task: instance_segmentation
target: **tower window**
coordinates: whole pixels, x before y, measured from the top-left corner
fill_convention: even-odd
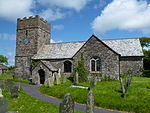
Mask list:
[[[100,71],[101,63],[99,58],[94,59],[96,58],[92,58],[90,61],[90,70],[93,71]]]

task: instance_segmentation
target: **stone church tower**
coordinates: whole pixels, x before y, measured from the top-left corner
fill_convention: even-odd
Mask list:
[[[38,16],[32,17],[26,18],[26,17],[22,19],[18,18],[17,21],[17,28],[16,45],[16,49],[15,64],[16,68],[15,73],[15,77],[20,78],[27,79],[31,77],[31,66],[32,62],[31,57],[35,54],[36,54],[40,47],[44,46],[42,45],[50,44],[50,24],[45,21],[37,15]]]

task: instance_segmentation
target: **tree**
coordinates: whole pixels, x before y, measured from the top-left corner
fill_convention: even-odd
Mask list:
[[[0,55],[0,64],[6,64],[7,66],[8,62],[8,58],[6,56]]]
[[[84,59],[84,55],[85,54],[81,53],[81,58],[78,62],[78,65],[76,70],[79,76],[79,82],[85,82],[89,79],[87,79],[88,75],[88,71],[86,67],[85,68]]]
[[[145,47],[149,47],[150,45],[150,38],[145,37],[141,37],[140,39],[139,37],[141,44],[142,48]]]

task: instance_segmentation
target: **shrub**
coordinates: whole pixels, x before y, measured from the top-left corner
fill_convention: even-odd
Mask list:
[[[79,82],[85,82],[89,79],[87,79],[88,75],[88,71],[86,67],[85,68],[84,59],[84,55],[85,54],[81,53],[81,58],[78,62],[78,66],[77,66],[76,70],[79,76]]]

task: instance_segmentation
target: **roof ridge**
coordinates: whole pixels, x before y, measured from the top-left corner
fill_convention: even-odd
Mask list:
[[[122,38],[118,39],[105,39],[101,41],[105,41],[116,40],[122,40],[135,39],[140,39],[138,38]]]
[[[87,41],[74,41],[72,42],[63,42],[51,43],[49,44],[56,44],[69,43],[82,43]]]

